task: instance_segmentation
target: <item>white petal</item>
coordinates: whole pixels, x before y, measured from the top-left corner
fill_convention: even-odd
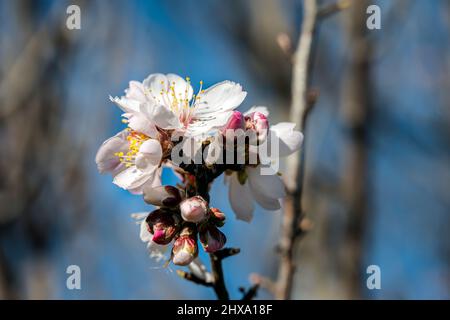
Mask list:
[[[241,185],[237,178],[237,174],[233,173],[229,178],[229,198],[230,204],[232,208],[236,215],[237,219],[249,222],[252,220],[254,208],[253,198],[247,182],[243,185]]]
[[[153,171],[146,182],[133,189],[128,189],[129,192],[136,195],[140,195],[143,194],[143,190],[148,186],[150,186],[153,188],[160,187],[162,184],[161,176],[162,174],[162,168],[160,167]]]
[[[279,144],[279,156],[284,157],[289,155],[293,153],[299,149],[303,140],[303,134],[299,131],[294,130],[295,126],[295,123],[282,122],[270,127],[270,133],[269,135],[272,142],[273,139],[277,139]]]
[[[162,158],[162,148],[159,141],[153,139],[149,139],[142,144],[139,149],[139,152],[136,158],[135,162],[138,169],[147,171],[149,170],[153,171],[160,163]]]
[[[115,103],[126,113],[139,113],[140,111],[140,102],[136,100],[125,98],[127,97],[114,97],[114,98],[110,96],[110,100]]]
[[[147,228],[147,224],[144,217],[140,224],[140,238],[143,242],[147,242],[151,241],[152,237],[151,233],[149,232]]]
[[[260,171],[261,167],[260,166],[256,168],[250,167],[245,168],[248,175],[248,182],[252,193],[255,199],[260,206],[268,210],[276,210],[280,209],[280,205],[279,200],[285,196],[285,187],[280,177],[276,173],[271,175],[262,175]]]
[[[152,241],[149,241],[147,245],[150,255],[150,257],[156,260],[157,261],[167,260],[166,253],[169,246],[170,245],[159,245]]]
[[[177,98],[181,97],[182,99],[186,99],[191,100],[193,95],[193,89],[191,85],[181,77],[175,74],[168,74],[166,75],[171,87],[173,84],[176,97]]]
[[[169,88],[169,82],[167,78],[164,74],[156,73],[148,76],[143,82],[144,87],[148,88],[152,96],[160,97],[159,96],[161,91],[163,91],[167,92]]]
[[[96,155],[95,159],[98,169],[100,173],[111,172],[114,174],[122,167],[118,157],[114,155],[117,152],[126,152],[128,149],[128,143],[126,139],[126,131],[121,131],[116,135],[103,142]]]
[[[204,93],[200,95],[200,99],[197,104],[197,108],[194,113],[194,117],[198,118],[202,116],[210,115],[212,113],[230,111],[234,109],[240,105],[245,98],[247,93],[243,91],[240,85],[230,81],[224,81],[206,89]]]
[[[149,156],[152,156],[154,160],[155,164],[159,164],[162,154],[162,150],[161,145],[159,141],[154,139],[149,139],[142,143],[142,144],[139,149],[139,153],[144,153]]]
[[[181,127],[178,117],[169,109],[165,106],[160,104],[155,104],[153,105],[148,103],[141,105],[141,111],[152,123],[160,128],[165,129],[175,129]]]
[[[144,115],[140,113],[136,114],[129,117],[128,122],[128,126],[132,129],[136,131],[144,134],[148,136],[149,137],[153,137],[153,138],[157,136],[157,130],[154,124]]]
[[[215,131],[221,129],[229,120],[233,113],[231,110],[226,112],[221,112],[201,115],[195,118],[193,122],[188,125],[187,132],[190,136],[195,136],[207,133],[211,131]]]
[[[113,183],[124,189],[129,190],[135,189],[142,186],[144,184],[150,179],[153,178],[154,174],[152,171],[143,171],[136,168],[136,166],[132,166],[124,170],[118,174],[114,178]]]
[[[244,113],[244,116],[247,116],[255,112],[259,112],[263,114],[267,117],[269,115],[269,111],[268,111],[267,107],[263,106],[254,106]]]
[[[137,81],[130,81],[129,86],[129,87],[126,91],[126,98],[134,100],[136,100],[142,103],[146,102],[148,98],[146,94],[145,88],[143,84]]]

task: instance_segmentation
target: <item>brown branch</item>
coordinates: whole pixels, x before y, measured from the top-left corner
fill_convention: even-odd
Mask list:
[[[176,271],[178,276],[194,283],[208,287],[212,287],[213,285],[213,283],[211,282],[207,282],[206,280],[199,277],[193,273],[191,272],[186,272],[182,270],[178,270]]]
[[[298,238],[298,227],[303,215],[301,203],[303,177],[304,159],[304,146],[300,157],[291,157],[288,162],[287,167],[287,182],[288,194],[285,201],[285,212],[283,218],[280,246],[281,258],[276,288],[275,297],[278,299],[290,299],[295,271],[295,265],[293,259],[296,239]],[[312,107],[308,93],[308,89],[310,81],[311,60],[314,36],[316,28],[318,11],[317,0],[304,0],[304,15],[301,32],[298,44],[294,57],[292,85],[292,91],[291,120],[295,122],[298,128],[303,131],[307,116]]]
[[[211,269],[212,274],[214,278],[214,282],[213,287],[216,294],[219,300],[229,300],[229,294],[226,288],[223,270],[222,265],[222,260],[228,257],[238,254],[241,250],[237,248],[226,248],[213,253],[210,253]]]
[[[371,43],[367,37],[368,30],[365,26],[365,11],[370,2],[366,0],[355,1],[349,16],[348,32],[350,40],[350,56],[348,70],[344,80],[342,99],[342,118],[348,134],[344,150],[345,165],[340,188],[344,200],[348,209],[348,215],[345,246],[347,254],[343,259],[343,264],[345,272],[347,288],[350,298],[360,298],[360,273],[362,254],[361,244],[367,213],[367,163],[368,155],[367,146],[369,141],[368,132],[370,105],[371,77],[370,62],[372,54]]]
[[[241,288],[241,292],[243,293],[243,296],[241,300],[246,301],[248,301],[253,299],[256,297],[258,290],[260,286],[259,284],[254,284],[247,290],[246,290],[243,288]]]
[[[335,2],[330,4],[325,5],[321,8],[318,11],[318,18],[322,19],[330,16],[338,12],[347,8],[351,5],[352,0],[339,0]]]
[[[299,129],[304,132],[308,116],[314,105],[318,95],[316,91],[310,89],[311,76],[312,72],[313,51],[316,39],[316,31],[319,20],[349,6],[349,0],[340,0],[335,3],[322,8],[318,7],[317,0],[304,0],[303,22],[297,48],[294,55],[292,83],[292,99],[290,119],[296,123]],[[276,284],[275,297],[282,300],[290,299],[295,271],[294,255],[297,241],[308,229],[301,227],[304,216],[302,205],[303,181],[305,166],[305,145],[304,143],[300,157],[292,157],[288,159],[286,179],[288,194],[285,200],[285,210],[283,218],[280,244],[281,260]]]

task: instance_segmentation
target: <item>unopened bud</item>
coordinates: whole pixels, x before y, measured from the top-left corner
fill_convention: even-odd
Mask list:
[[[167,212],[161,209],[157,209],[149,214],[146,219],[147,226],[148,230],[152,235],[152,241],[158,244],[163,245],[170,243],[179,229],[179,218],[175,215],[173,213]]]
[[[208,203],[200,196],[195,196],[184,200],[181,202],[180,207],[181,215],[184,220],[189,222],[198,223],[202,221],[207,217],[208,209]]]
[[[245,117],[245,124],[246,130],[253,130],[257,133],[258,139],[257,139],[259,143],[263,142],[266,139],[269,128],[269,123],[267,118],[265,114],[256,111]]]
[[[172,250],[172,259],[173,263],[177,265],[184,266],[188,265],[197,257],[198,253],[197,238],[194,230],[190,227],[184,227],[179,236],[175,241]]]
[[[214,223],[216,226],[220,227],[224,225],[226,217],[224,213],[217,208],[210,208],[211,215],[211,219]]]
[[[226,237],[216,226],[210,225],[206,225],[201,227],[200,232],[200,241],[205,251],[209,253],[214,252],[223,248],[226,242]]]
[[[180,190],[175,187],[171,186],[160,186],[156,187],[145,187],[143,191],[144,197],[144,201],[151,205],[158,206],[172,207],[176,206],[181,202],[182,198]]]
[[[230,118],[229,119],[224,129],[225,130],[231,130],[244,129],[245,125],[244,117],[242,113],[238,111],[234,111]]]

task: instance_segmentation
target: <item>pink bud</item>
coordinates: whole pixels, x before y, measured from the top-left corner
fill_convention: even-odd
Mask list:
[[[269,127],[269,123],[267,117],[263,113],[259,112],[254,112],[249,115],[245,117],[245,124],[246,130],[255,130],[258,136],[258,142],[262,142],[266,139]]]
[[[179,218],[175,215],[169,212],[167,212],[161,209],[157,209],[149,214],[146,219],[147,226],[148,230],[153,236],[152,241],[158,244],[163,245],[170,243],[179,229]]]
[[[197,257],[198,253],[197,239],[194,230],[190,227],[185,227],[181,232],[179,237],[175,241],[172,250],[172,260],[175,265],[185,266],[189,264]]]
[[[150,187],[144,187],[143,193],[144,195],[144,201],[152,205],[157,206],[173,207],[178,205],[181,202],[182,198],[180,191],[176,187],[170,186],[162,186],[154,187],[148,186]]]
[[[202,226],[200,230],[200,241],[205,251],[210,253],[219,250],[223,248],[226,242],[226,236],[215,226],[211,225]]]
[[[208,203],[200,196],[195,196],[185,200],[181,202],[180,207],[181,215],[184,220],[190,222],[197,223],[203,221],[207,217],[208,209]]]
[[[224,225],[226,217],[224,213],[217,208],[210,208],[211,215],[211,219],[216,225],[220,227]]]
[[[238,111],[234,111],[224,129],[225,130],[231,130],[244,129],[244,125],[245,125],[244,121],[244,117],[242,113]]]

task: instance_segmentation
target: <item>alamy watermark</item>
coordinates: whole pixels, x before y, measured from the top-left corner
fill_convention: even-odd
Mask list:
[[[381,10],[379,6],[377,5],[371,5],[367,7],[366,12],[369,15],[366,21],[366,25],[369,30],[380,30],[381,28]]]
[[[76,289],[77,290],[81,290],[81,268],[77,265],[69,265],[66,270],[66,274],[70,275],[66,278],[66,286],[68,290],[72,290]]]
[[[70,30],[80,30],[81,28],[81,10],[79,6],[77,5],[69,5],[66,10],[66,12],[68,16],[66,20],[66,27]]]
[[[366,273],[370,276],[368,276],[366,281],[366,285],[369,290],[373,290],[375,289],[380,290],[381,288],[381,270],[379,266],[377,265],[369,265],[366,270]]]

